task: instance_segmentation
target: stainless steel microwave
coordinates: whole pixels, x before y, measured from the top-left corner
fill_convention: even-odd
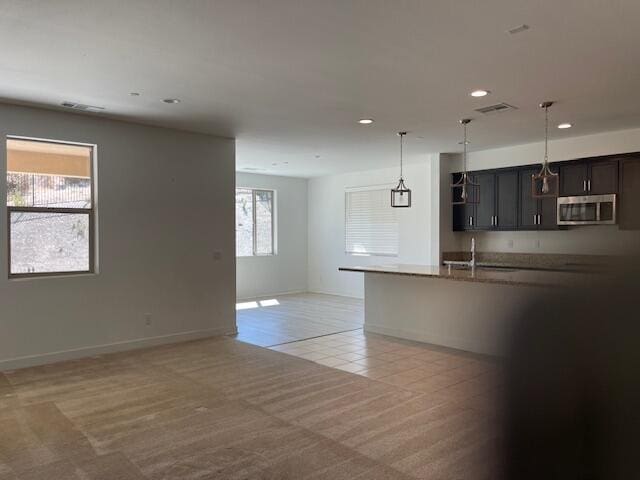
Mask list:
[[[557,202],[557,225],[583,225],[616,224],[616,194],[607,194],[605,195],[597,195],[562,197],[558,197]]]

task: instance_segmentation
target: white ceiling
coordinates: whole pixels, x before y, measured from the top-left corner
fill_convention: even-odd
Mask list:
[[[66,100],[106,107],[101,115],[237,138],[237,168],[260,168],[261,173],[308,176],[397,165],[397,130],[409,130],[405,145],[409,162],[428,152],[460,151],[458,118],[470,116],[476,120],[470,127],[471,149],[482,149],[541,140],[543,115],[536,105],[542,100],[558,100],[550,112],[554,122],[571,121],[575,128],[551,131],[554,136],[571,136],[640,126],[640,0],[222,0],[200,1],[162,0],[0,0],[0,99],[55,107]],[[502,101],[518,106],[518,110],[489,117],[473,109]],[[467,94],[476,87],[492,90],[491,96],[476,100]],[[531,29],[514,36],[504,31],[520,24],[529,24]],[[362,117],[374,117],[375,124],[363,127],[355,122]],[[180,105],[166,105],[159,100],[169,97],[181,98]],[[139,98],[127,95],[131,91],[141,92]]]

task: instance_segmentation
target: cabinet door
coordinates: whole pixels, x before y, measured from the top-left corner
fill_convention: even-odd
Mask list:
[[[543,198],[538,201],[538,208],[539,220],[538,229],[551,230],[555,230],[559,228],[557,224],[557,200],[554,196],[550,198]]]
[[[604,160],[606,161],[595,161],[590,164],[590,188],[589,193],[594,195],[618,193],[618,161]]]
[[[619,225],[621,229],[630,230],[640,230],[640,157],[638,158],[632,158],[621,160],[621,170],[619,204]]]
[[[538,214],[538,201],[532,197],[531,193],[532,187],[532,175],[538,172],[540,169],[523,169],[519,171],[520,204],[519,213],[519,220],[518,225],[520,229],[527,230],[537,229],[536,217]]]
[[[518,223],[518,203],[519,179],[517,170],[497,173],[495,177],[496,185],[496,218],[495,227],[504,230],[515,230]]]
[[[588,179],[588,163],[572,163],[567,165],[562,165],[559,172],[560,176],[560,196],[570,196],[585,195],[587,194],[586,183]]]
[[[496,199],[495,190],[495,173],[481,173],[476,175],[476,181],[479,185],[477,195],[478,193],[478,202],[475,206],[476,215],[475,222],[476,229],[485,230],[489,230],[494,228],[493,223],[493,218],[495,214],[495,203]]]
[[[474,229],[475,219],[475,205],[471,203],[466,204],[455,204],[452,209],[453,213],[453,231],[465,231]],[[452,188],[452,198],[456,201],[460,201],[461,188]],[[456,183],[460,178],[460,174],[457,173],[452,175],[452,183]],[[469,190],[469,195],[473,196],[471,197],[472,202],[475,194],[475,190],[472,186]],[[469,176],[471,181],[475,181],[473,176]]]
[[[452,223],[453,231],[465,231],[465,210],[464,205],[452,205],[452,213],[453,211]]]
[[[452,223],[453,231],[461,231],[465,230],[465,222],[464,218],[465,214],[465,205],[452,204]],[[451,187],[451,194],[452,202],[460,201],[460,189]],[[460,178],[460,173],[454,173],[451,177],[451,185],[455,184]]]

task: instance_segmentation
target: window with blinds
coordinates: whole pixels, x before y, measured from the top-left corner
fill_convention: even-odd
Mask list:
[[[396,211],[390,205],[390,189],[377,188],[357,189],[345,191],[345,230],[346,252],[352,254],[391,256],[397,256],[399,249],[399,228]]]

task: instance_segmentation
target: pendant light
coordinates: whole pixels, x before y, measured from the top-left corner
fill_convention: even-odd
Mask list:
[[[479,195],[479,185],[472,181],[467,171],[467,147],[468,143],[467,136],[467,126],[471,121],[471,119],[462,119],[458,122],[463,126],[463,171],[457,181],[451,184],[452,190],[452,204],[457,205],[471,204],[478,203]]]
[[[407,207],[411,207],[411,190],[405,186],[403,175],[403,139],[407,132],[398,132],[398,136],[400,137],[400,176],[398,184],[395,188],[391,190],[391,206],[395,208]]]
[[[540,198],[557,197],[559,190],[559,174],[551,171],[548,164],[548,110],[554,103],[550,101],[546,101],[538,105],[545,110],[545,137],[544,158],[541,170],[536,174],[532,174],[531,191],[531,196],[534,198]]]

